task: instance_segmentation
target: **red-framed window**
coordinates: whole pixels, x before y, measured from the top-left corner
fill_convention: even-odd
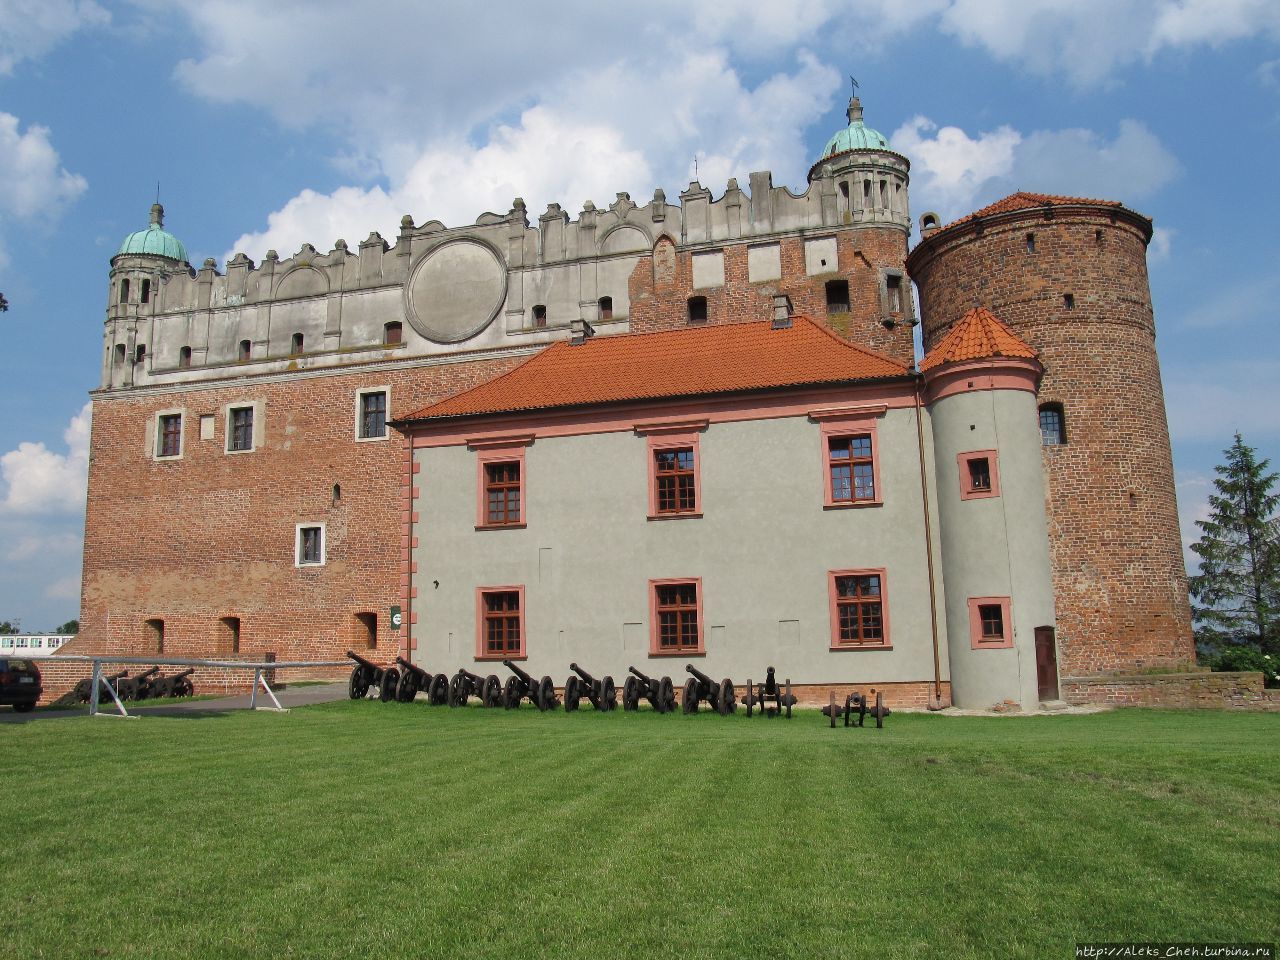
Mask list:
[[[1011,601],[1009,597],[980,597],[968,599],[970,622],[971,644],[973,649],[990,649],[1011,648],[1013,644],[1013,625],[1011,617]]]
[[[963,500],[998,497],[1000,493],[997,450],[982,450],[957,454],[961,499]]]
[[[648,515],[650,519],[667,519],[697,517],[702,515],[700,475],[700,431],[706,424],[687,422],[677,425],[637,425],[636,430],[648,437],[648,478],[649,494]]]
[[[704,653],[701,578],[650,580],[651,644],[650,655],[679,655]]]
[[[526,515],[526,471],[525,448],[522,444],[481,448],[478,453],[478,466],[477,529],[524,527]]]
[[[882,649],[890,647],[889,621],[885,571],[881,569],[832,570],[828,573],[831,626],[831,649]]]
[[[477,659],[508,659],[525,657],[525,593],[523,585],[483,587],[477,588]]]
[[[877,420],[885,411],[884,406],[862,410],[828,410],[810,411],[810,417],[821,424],[821,448],[823,463],[824,506],[831,508],[877,506],[883,502],[878,446]]]
[[[163,458],[173,458],[181,455],[182,424],[182,413],[162,414],[159,418],[157,456]]]

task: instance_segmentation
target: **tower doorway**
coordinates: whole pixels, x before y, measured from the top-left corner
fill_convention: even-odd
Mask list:
[[[1039,701],[1043,701],[1059,699],[1059,687],[1057,666],[1055,628],[1048,626],[1036,627],[1034,632]]]

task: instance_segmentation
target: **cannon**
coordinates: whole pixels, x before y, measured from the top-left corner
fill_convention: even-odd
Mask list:
[[[398,656],[395,662],[401,667],[399,683],[395,695],[398,702],[413,702],[418,692],[425,692],[430,705],[442,705],[448,702],[449,678],[444,674],[433,674],[412,663],[406,659]]]
[[[675,696],[673,683],[669,675],[658,679],[650,678],[631,665],[628,669],[631,675],[626,678],[623,689],[622,702],[624,710],[631,711],[637,710],[642,697],[648,699],[656,712],[663,713],[669,712],[675,708]]]
[[[685,671],[691,675],[684,685],[682,693],[682,713],[692,714],[697,712],[701,701],[705,701],[724,717],[736,711],[737,704],[734,685],[728,677],[717,683],[689,663]]]
[[[399,672],[393,667],[383,668],[348,649],[346,655],[355,662],[349,682],[349,697],[354,700],[363,699],[372,687],[377,687],[379,699],[383,702],[389,702],[395,695],[399,680]]]
[[[754,684],[750,678],[747,681],[747,688],[744,698],[748,718],[753,717],[753,710],[757,708],[761,714],[770,717],[782,715],[790,720],[793,708],[798,699],[792,694],[790,679],[785,680],[785,688],[780,686],[776,680],[774,667],[770,666],[767,670],[766,680],[760,684]]]
[[[53,702],[50,706],[57,707],[71,706],[80,703],[88,703],[91,697],[92,677],[80,679],[73,688]],[[126,670],[109,676],[104,676],[100,679],[114,690],[121,679],[128,676],[128,671]]]
[[[153,698],[161,698],[184,697],[192,696],[194,692],[193,684],[188,678],[195,673],[194,667],[176,674],[156,678],[149,695]]]
[[[552,710],[560,704],[555,694],[554,683],[549,676],[542,677],[540,681],[535,682],[531,676],[509,659],[505,659],[501,662],[512,671],[513,676],[507,678],[503,691],[503,704],[508,709],[518,708],[522,700],[526,698],[541,711]]]
[[[611,676],[606,676],[598,681],[574,662],[570,666],[573,674],[568,677],[564,687],[564,707],[566,712],[576,711],[584,697],[599,711],[611,711],[617,707],[617,693],[615,683]]]
[[[503,704],[501,681],[495,674],[483,677],[462,668],[449,680],[448,693],[448,702],[451,707],[465,707],[471,696],[477,696],[485,707],[497,707]]]
[[[877,728],[883,728],[883,719],[892,713],[884,704],[882,691],[876,691],[874,705],[870,705],[870,696],[853,692],[845,698],[843,707],[837,707],[834,691],[830,695],[829,704],[823,707],[821,713],[830,718],[830,726],[835,729],[837,716],[843,715],[844,726],[864,726],[865,717],[869,714],[875,719]]]
[[[119,680],[115,685],[116,695],[123,701],[130,701],[147,699],[151,694],[153,686],[153,678],[160,673],[160,667],[156,666],[133,677],[126,677]]]

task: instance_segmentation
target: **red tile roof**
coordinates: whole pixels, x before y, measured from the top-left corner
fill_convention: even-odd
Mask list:
[[[946,225],[943,230],[975,219],[1019,210],[1082,204],[1119,208],[1123,204],[1113,201],[1026,192],[1020,191],[993,203]]]
[[[551,408],[832,383],[904,376],[910,371],[900,363],[845,341],[824,326],[803,316],[793,316],[791,328],[774,330],[770,321],[735,323],[651,333],[596,337],[576,346],[561,340],[500,377],[400,418],[405,421],[547,409]]]
[[[960,319],[919,365],[922,372],[945,363],[999,357],[1036,358],[1038,353],[985,308],[975,308]]]

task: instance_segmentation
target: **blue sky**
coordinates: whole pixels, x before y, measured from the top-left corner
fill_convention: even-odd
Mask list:
[[[145,226],[158,181],[169,228],[185,242],[195,265],[242,250],[257,260],[271,247],[285,257],[307,242],[326,250],[340,237],[354,245],[375,229],[392,238],[401,214],[459,225],[522,196],[535,216],[552,200],[576,213],[586,199],[605,205],[622,189],[642,201],[659,185],[673,198],[690,181],[696,155],[701,181],[719,194],[728,178],[764,168],[798,191],[827,137],[842,125],[850,72],[860,80],[867,120],[912,160],[912,214],[937,209],[947,221],[1020,188],[1116,199],[1154,218],[1152,286],[1185,535],[1203,511],[1214,468],[1234,431],[1280,464],[1280,363],[1274,317],[1280,286],[1280,205],[1274,179],[1280,148],[1280,5],[1271,0],[931,0],[673,2],[661,0],[614,9],[595,0],[547,5],[494,0],[484,5],[388,0],[375,4],[239,0],[0,0],[0,287],[11,306],[0,318],[0,581],[0,616],[40,631],[77,615],[89,394],[97,383],[110,257],[125,234]]]

